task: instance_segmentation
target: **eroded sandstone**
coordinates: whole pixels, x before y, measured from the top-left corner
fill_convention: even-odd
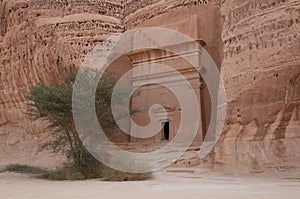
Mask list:
[[[14,1],[4,0],[0,2],[0,76],[1,80],[0,91],[0,148],[6,151],[0,155],[4,162],[8,156],[15,158],[26,156],[36,150],[38,144],[44,138],[46,121],[32,120],[25,114],[27,102],[25,96],[31,86],[39,82],[51,83],[56,81],[73,69],[79,67],[84,58],[97,43],[104,40],[113,33],[119,33],[136,27],[153,26],[170,27],[177,22],[195,15],[199,24],[199,35],[206,43],[206,49],[220,68],[226,89],[228,108],[224,131],[210,158],[215,168],[225,168],[235,166],[254,172],[262,172],[269,168],[281,170],[298,167],[300,160],[300,66],[300,46],[299,33],[300,3],[295,0],[228,0],[224,1],[212,0],[126,0],[53,1],[45,0],[18,0]],[[208,104],[204,104],[205,112],[209,112]],[[182,27],[177,31],[186,32]],[[209,116],[204,123],[209,124]],[[208,92],[203,92],[206,99]],[[28,145],[33,150],[27,150]]]

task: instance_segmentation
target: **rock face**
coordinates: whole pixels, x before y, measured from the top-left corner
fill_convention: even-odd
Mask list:
[[[125,31],[121,21],[123,14],[121,1],[113,1],[116,3],[112,3],[105,1],[53,1],[49,0],[15,1],[5,0],[0,2],[1,27],[0,30],[0,77],[1,81],[0,88],[0,147],[7,152],[1,154],[3,163],[10,163],[10,157],[14,157],[15,161],[20,157],[30,154],[36,149],[45,131],[45,121],[37,120],[32,120],[23,113],[26,111],[26,94],[31,86],[39,82],[43,82],[49,84],[58,80],[72,69],[79,67],[85,56],[93,47],[96,43],[106,39],[109,34]],[[30,140],[37,140],[29,146],[25,145],[23,147],[23,142]],[[26,153],[23,148],[35,148]]]
[[[214,13],[215,17],[205,17],[200,27],[200,31],[204,26],[206,31],[200,33],[201,37],[205,40],[208,45],[206,49],[220,67],[226,90],[228,106],[225,128],[221,138],[212,155],[214,168],[231,168],[235,166],[243,168],[247,171],[260,172],[270,168],[275,168],[279,170],[297,167],[300,160],[299,154],[300,130],[300,66],[299,14],[300,4],[296,1],[268,0],[264,1],[255,0],[247,1],[243,0],[231,1],[226,0],[219,4],[215,2],[197,2],[193,4],[178,2],[174,3],[170,2],[166,4],[158,2],[136,10],[133,14],[126,16],[124,21],[128,28],[153,25],[158,26],[178,20],[175,16],[193,15],[194,8],[198,14],[209,8],[201,3],[218,6],[219,10],[208,10]],[[218,43],[219,37],[212,33],[218,33],[218,25],[221,29],[220,34],[222,41]],[[177,8],[181,10],[181,14],[176,12]],[[159,17],[152,17],[159,14]],[[206,27],[213,27],[212,30]],[[187,7],[188,11],[183,8]]]
[[[125,6],[124,23],[128,29],[138,26],[144,22],[159,15],[166,13],[170,13],[177,8],[183,8],[187,7],[189,8],[197,6],[200,6],[208,4],[219,4],[219,0],[179,0],[181,1],[175,0],[141,0],[143,1],[137,0],[128,0]],[[198,11],[202,10],[202,11],[197,13],[205,12],[205,9],[198,7]],[[166,21],[162,20],[164,21],[160,21],[158,22],[163,23]],[[185,14],[187,14],[190,12],[186,12]],[[184,16],[184,12],[179,15],[183,14]]]
[[[243,168],[248,171],[261,172],[268,168],[284,169],[298,166],[300,159],[300,59],[300,44],[299,33],[300,3],[295,0],[134,0],[93,0],[83,1],[73,0],[69,1],[33,0],[1,0],[0,5],[0,79],[0,148],[6,152],[0,155],[1,162],[10,163],[23,157],[25,163],[42,164],[47,158],[41,155],[31,155],[44,138],[46,121],[32,120],[24,114],[26,110],[26,94],[31,86],[39,82],[51,83],[57,81],[75,67],[79,67],[85,56],[98,42],[106,39],[110,34],[122,32],[127,29],[146,26],[166,26],[196,14],[199,19],[201,38],[205,40],[207,50],[220,68],[226,89],[228,106],[225,128],[220,140],[211,156],[215,168],[223,168],[235,166]],[[41,162],[32,162],[36,156]],[[184,28],[177,31],[185,32]]]
[[[299,31],[300,5],[299,1],[287,0],[268,0],[264,1],[256,0],[242,0],[236,1],[228,0],[222,2],[221,13],[224,19],[222,38],[224,45],[224,51],[221,69],[226,88],[228,106],[226,126],[219,144],[215,149],[215,163],[220,166],[229,165],[235,165],[254,172],[261,172],[268,168],[274,168],[281,169],[299,166],[300,138],[300,44]]]

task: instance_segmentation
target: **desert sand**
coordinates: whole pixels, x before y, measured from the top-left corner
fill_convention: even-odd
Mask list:
[[[203,198],[208,199],[218,198],[241,199],[281,199],[285,198],[294,199],[299,198],[300,192],[300,178],[256,177],[255,176],[231,177],[222,175],[208,174],[201,176],[187,176],[175,174],[155,174],[154,178],[148,181],[136,182],[105,182],[98,180],[77,181],[73,182],[67,181],[52,181],[34,178],[28,175],[4,172],[0,174],[0,198],[3,199],[94,199],[98,198],[111,199],[165,199],[169,198],[176,199],[199,199]]]

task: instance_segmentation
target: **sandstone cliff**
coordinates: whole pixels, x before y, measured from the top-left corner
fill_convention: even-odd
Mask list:
[[[298,167],[300,159],[299,153],[300,133],[300,43],[299,34],[300,2],[292,0],[268,0],[264,1],[256,0],[242,0],[236,1],[228,0],[222,2],[221,13],[224,18],[222,37],[224,44],[224,54],[221,69],[226,88],[228,108],[226,125],[221,140],[215,150],[215,163],[220,166],[233,165],[255,172],[260,172],[270,168],[275,168],[279,170]]]
[[[197,15],[201,26],[206,27],[199,32],[207,44],[206,48],[221,69],[227,93],[228,107],[226,122],[223,134],[212,155],[215,168],[224,168],[234,166],[241,167],[248,171],[259,172],[264,171],[268,168],[286,169],[296,167],[300,161],[300,61],[300,46],[299,33],[300,3],[295,0],[195,0],[93,0],[86,1],[72,0],[68,1],[34,0],[1,0],[0,5],[0,79],[0,149],[5,152],[0,154],[1,161],[13,162],[17,159],[26,163],[40,164],[49,157],[32,155],[45,132],[45,122],[40,120],[30,120],[24,113],[26,109],[26,93],[31,86],[41,81],[47,83],[57,81],[70,70],[79,66],[86,55],[96,43],[103,40],[111,34],[138,27],[155,25],[170,24],[193,15]],[[207,8],[211,9],[214,13],[207,12]]]
[[[128,28],[153,25],[157,26],[181,19],[175,17],[195,14],[192,10],[197,9],[196,13],[204,13],[207,8],[204,4],[216,4],[220,10],[221,19],[215,19],[211,23],[209,15],[202,16],[207,23],[202,23],[200,29],[206,29],[200,35],[209,44],[206,48],[220,68],[226,89],[228,108],[225,127],[221,138],[212,155],[214,168],[226,168],[239,167],[251,172],[262,172],[269,168],[274,168],[281,170],[297,167],[300,161],[299,153],[300,133],[300,62],[299,17],[300,3],[294,0],[253,0],[249,1],[243,0],[227,0],[220,3],[216,1],[175,1],[166,2],[158,1],[144,5],[145,7],[134,10],[131,14],[125,16],[124,21]],[[212,34],[218,32],[218,24],[221,29],[221,42],[218,42],[218,36]],[[176,12],[176,8],[180,9],[181,13]],[[208,29],[212,24],[214,29]],[[187,7],[188,11],[183,8]]]
[[[1,19],[0,30],[0,77],[1,81],[0,88],[0,131],[1,163],[4,164],[18,160],[22,163],[31,163],[35,164],[36,161],[48,167],[48,160],[44,164],[45,157],[41,155],[34,159],[36,150],[39,143],[45,133],[45,121],[37,120],[31,120],[28,116],[24,114],[26,110],[26,95],[30,87],[39,82],[51,83],[59,80],[63,75],[67,74],[70,70],[80,66],[85,56],[93,47],[96,43],[106,39],[109,34],[113,33],[122,32],[124,28],[121,21],[123,14],[121,1],[113,1],[116,3],[111,3],[107,1],[68,1],[34,0],[30,1],[10,0],[5,0],[0,2],[0,15]]]

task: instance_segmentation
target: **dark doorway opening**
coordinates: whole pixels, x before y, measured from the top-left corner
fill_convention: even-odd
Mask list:
[[[163,125],[163,131],[162,140],[169,140],[170,136],[170,126],[169,122],[164,122]]]

